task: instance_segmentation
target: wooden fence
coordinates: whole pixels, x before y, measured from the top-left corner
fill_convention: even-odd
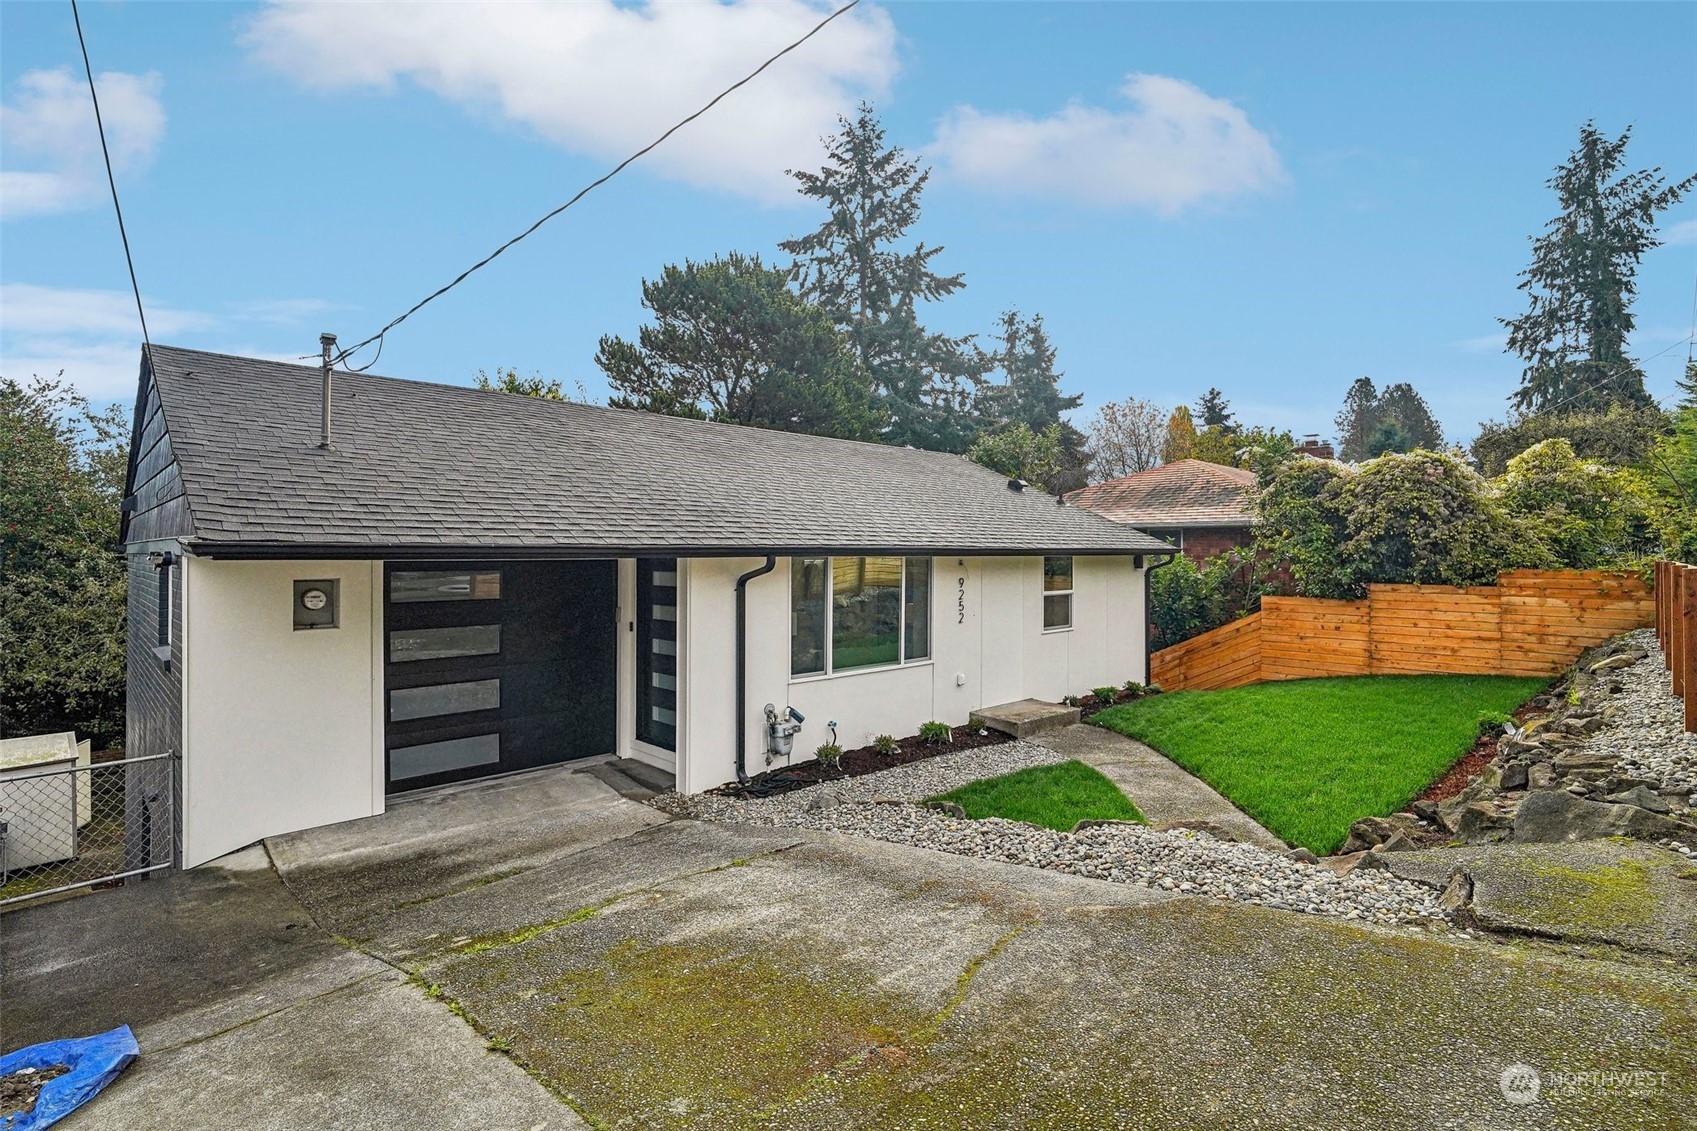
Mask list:
[[[1683,730],[1697,733],[1697,567],[1664,561],[1655,564],[1655,622],[1658,640],[1671,675],[1671,692],[1683,701]]]
[[[1151,655],[1150,680],[1169,690],[1225,688],[1257,682],[1328,676],[1416,673],[1554,675],[1585,649],[1616,634],[1653,623],[1657,606],[1650,585],[1637,575],[1605,571],[1517,571],[1501,573],[1495,586],[1372,585],[1364,600],[1264,597],[1259,612]]]

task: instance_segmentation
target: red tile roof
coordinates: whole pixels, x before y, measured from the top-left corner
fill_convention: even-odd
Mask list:
[[[1256,476],[1250,471],[1193,459],[1183,459],[1142,472],[1085,487],[1066,496],[1067,504],[1095,512],[1116,521],[1141,527],[1224,527],[1249,526],[1252,521],[1251,492]]]

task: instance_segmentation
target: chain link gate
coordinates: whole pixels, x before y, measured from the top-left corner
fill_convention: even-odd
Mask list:
[[[0,909],[47,896],[169,870],[176,866],[180,836],[177,806],[178,757],[173,753],[0,775]]]

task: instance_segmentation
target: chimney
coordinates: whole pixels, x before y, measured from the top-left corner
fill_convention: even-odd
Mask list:
[[[1309,434],[1304,436],[1302,443],[1295,448],[1297,454],[1305,455],[1318,459],[1331,460],[1335,458],[1333,446],[1328,442],[1322,442],[1317,434]]]
[[[325,333],[320,336],[322,355],[321,369],[322,377],[322,404],[320,449],[331,450],[331,407],[333,356],[337,340],[334,334]]]

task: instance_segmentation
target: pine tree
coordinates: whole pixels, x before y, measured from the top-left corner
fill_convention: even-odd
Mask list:
[[[1579,146],[1546,183],[1556,194],[1561,211],[1533,241],[1532,260],[1518,284],[1530,302],[1526,314],[1501,321],[1508,330],[1508,348],[1525,362],[1521,386],[1510,399],[1523,412],[1602,410],[1614,404],[1639,407],[1653,403],[1645,389],[1642,369],[1626,352],[1635,320],[1630,307],[1636,293],[1635,272],[1644,253],[1658,246],[1655,216],[1680,200],[1697,181],[1697,175],[1669,186],[1658,169],[1622,172],[1630,128],[1611,141],[1589,121],[1580,129]]]
[[[1035,435],[1056,429],[1060,444],[1059,469],[1046,481],[1064,491],[1080,488],[1088,483],[1090,459],[1085,435],[1060,415],[1081,405],[1083,397],[1061,392],[1056,350],[1048,336],[1040,314],[1025,320],[1015,309],[1003,313],[997,324],[998,348],[985,356],[984,368],[1001,372],[1003,380],[982,386],[976,403],[977,426],[982,429],[996,430],[1024,423]]]
[[[1421,449],[1439,451],[1443,449],[1443,436],[1441,427],[1423,397],[1408,383],[1397,383],[1385,387],[1378,396],[1379,420],[1394,422],[1406,436],[1410,445],[1407,450]]]
[[[1346,393],[1342,409],[1334,419],[1339,445],[1339,458],[1349,462],[1357,462],[1366,458],[1367,445],[1378,423],[1379,395],[1374,383],[1368,376],[1356,378]]]
[[[795,258],[789,274],[804,298],[827,311],[847,338],[863,369],[869,374],[887,424],[882,437],[890,443],[963,452],[972,439],[971,400],[983,375],[982,361],[969,340],[926,331],[917,318],[918,303],[940,300],[965,286],[962,276],[937,274],[931,263],[943,248],[917,243],[903,250],[906,233],[919,219],[921,195],[930,175],[898,147],[885,147],[885,133],[870,105],[862,104],[854,121],[840,118],[841,131],[827,140],[827,161],[818,173],[790,170],[802,193],[825,204],[829,215],[815,231],[778,245]]]
[[[758,256],[731,255],[706,262],[666,266],[659,279],[642,282],[642,305],[653,314],[653,323],[640,328],[635,343],[612,335],[601,338],[596,360],[609,379],[611,406],[850,439],[874,439],[878,422],[867,377],[827,313],[803,301],[788,287],[786,271],[764,265]]]
[[[1217,428],[1227,432],[1234,428],[1234,415],[1229,408],[1229,403],[1219,389],[1211,387],[1200,399],[1197,406],[1197,414],[1204,428]]]

